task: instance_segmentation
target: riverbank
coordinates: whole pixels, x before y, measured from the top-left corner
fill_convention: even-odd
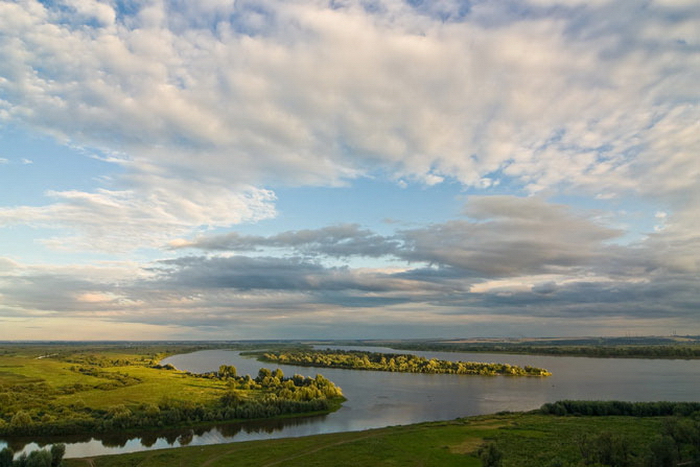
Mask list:
[[[691,418],[610,416],[557,416],[528,412],[469,417],[450,421],[431,422],[361,431],[204,446],[197,446],[110,456],[66,460],[66,467],[111,467],[142,466],[155,467],[176,465],[229,467],[294,466],[331,465],[338,467],[411,465],[429,467],[482,466],[481,456],[502,455],[502,466],[507,467],[578,466],[597,460],[600,465],[606,465],[604,456],[624,456],[628,466],[650,466],[674,441],[668,430],[674,426],[697,429],[698,423]],[[697,455],[684,446],[685,456]]]

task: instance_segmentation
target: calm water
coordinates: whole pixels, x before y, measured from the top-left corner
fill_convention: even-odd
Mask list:
[[[310,376],[320,373],[339,385],[348,399],[340,410],[329,415],[304,419],[247,423],[195,430],[174,430],[131,439],[112,436],[102,440],[83,438],[63,439],[67,444],[66,457],[79,457],[172,447],[298,436],[373,428],[505,411],[520,411],[538,408],[544,403],[564,399],[650,401],[700,401],[700,360],[599,359],[595,358],[435,352],[409,352],[426,357],[457,361],[501,362],[523,366],[530,365],[549,369],[554,375],[546,378],[406,374],[302,367],[279,365],[287,377],[297,373]],[[169,357],[161,362],[174,364],[178,369],[194,372],[215,371],[223,364],[235,365],[239,375],[256,375],[261,366],[278,367],[242,357],[236,351],[209,350]],[[356,349],[395,353],[400,352],[391,349],[362,347]],[[31,442],[23,448],[29,452],[39,446]],[[13,447],[18,450],[27,442],[18,439]],[[332,347],[346,349],[354,347]]]

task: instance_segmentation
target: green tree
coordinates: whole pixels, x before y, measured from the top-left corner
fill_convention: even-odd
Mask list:
[[[32,419],[30,415],[25,412],[21,410],[16,412],[12,418],[10,424],[12,428],[25,428],[32,424]]]
[[[26,453],[22,453],[13,463],[12,466],[15,467],[27,467],[27,460],[28,458]]]
[[[483,467],[500,467],[503,465],[502,460],[503,454],[501,450],[497,447],[495,443],[490,443],[481,448],[478,453],[480,458],[482,462]]]
[[[8,447],[4,447],[0,452],[0,467],[13,467],[13,462],[14,452]]]
[[[261,382],[264,378],[269,377],[271,376],[271,372],[269,369],[265,368],[260,368],[258,374],[257,380]]]
[[[65,454],[66,448],[65,444],[56,444],[51,446],[50,452],[52,458],[51,467],[59,467],[62,465],[62,461]]]
[[[578,441],[579,448],[585,465],[598,465],[618,467],[626,467],[631,464],[629,443],[627,439],[618,435],[608,432],[604,432],[599,435],[594,437],[583,435]]]
[[[221,378],[233,378],[237,376],[237,369],[232,365],[222,365],[219,367],[218,376]]]
[[[150,403],[149,404],[145,404],[142,408],[143,411],[146,416],[151,417],[156,417],[160,415],[160,409],[156,404]]]
[[[50,452],[45,450],[39,450],[35,451],[32,451],[27,458],[26,467],[52,467],[52,456]]]
[[[234,389],[230,389],[221,397],[221,401],[224,406],[234,406],[242,402],[245,398],[242,393]]]
[[[678,449],[676,443],[672,437],[667,435],[665,435],[658,438],[650,444],[650,453],[648,461],[646,465],[649,467],[675,467],[678,462]]]

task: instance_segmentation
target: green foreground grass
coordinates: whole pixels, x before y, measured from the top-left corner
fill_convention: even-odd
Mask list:
[[[588,436],[611,433],[626,440],[632,460],[641,462],[648,454],[650,444],[659,437],[669,417],[644,417],[610,416],[606,417],[568,416],[564,417],[531,413],[517,413],[464,418],[452,421],[424,423],[356,432],[339,433],[295,438],[188,447],[91,458],[66,460],[66,467],[203,466],[286,466],[290,467],[335,466],[421,466],[425,467],[482,466],[478,452],[481,447],[493,442],[503,454],[502,463],[503,467],[547,467],[584,465],[581,450],[581,440]]]

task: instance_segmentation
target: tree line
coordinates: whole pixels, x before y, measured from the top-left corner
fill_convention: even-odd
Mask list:
[[[444,374],[473,375],[548,376],[552,374],[544,369],[528,366],[522,367],[501,363],[457,362],[435,359],[431,359],[409,354],[390,354],[373,352],[333,350],[305,350],[266,352],[258,357],[262,361],[305,366],[398,372]]]
[[[580,356],[600,358],[641,358],[664,359],[695,359],[700,358],[700,345],[695,344],[663,345],[600,345],[595,343],[580,345],[555,345],[492,343],[475,344],[471,343],[405,343],[391,343],[392,347],[405,350],[467,352],[483,352],[564,356]]]
[[[672,416],[689,416],[696,413],[700,415],[700,402],[671,402],[667,401],[649,402],[603,401],[564,400],[551,403],[547,403],[541,406],[540,410],[542,414],[563,416],[567,415],[586,416],[622,416],[645,417]]]

